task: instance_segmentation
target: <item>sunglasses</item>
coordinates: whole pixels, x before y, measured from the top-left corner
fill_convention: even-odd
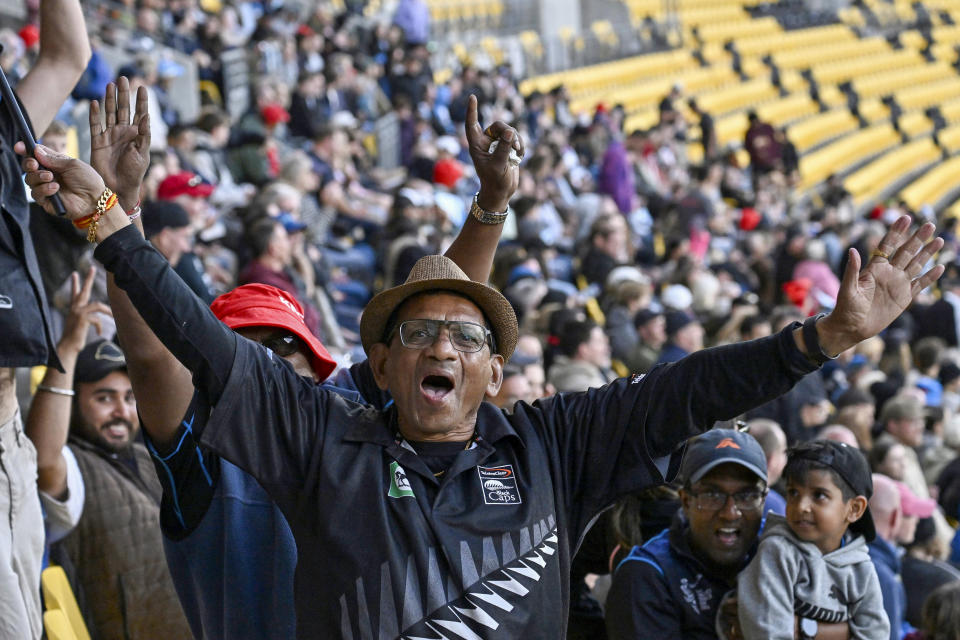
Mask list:
[[[267,348],[279,357],[287,357],[300,350],[303,343],[296,335],[287,333],[270,336],[257,341],[262,345]]]

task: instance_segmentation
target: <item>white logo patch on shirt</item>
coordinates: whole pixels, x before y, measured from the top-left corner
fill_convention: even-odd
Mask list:
[[[518,489],[517,480],[511,465],[500,465],[502,466],[491,467],[477,466],[478,473],[485,504],[490,505],[500,505],[521,504],[522,500]]]

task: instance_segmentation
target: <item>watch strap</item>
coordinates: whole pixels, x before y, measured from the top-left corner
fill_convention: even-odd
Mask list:
[[[822,313],[807,318],[802,325],[802,336],[807,357],[819,366],[829,361],[837,358],[837,356],[831,356],[825,353],[819,341],[819,336],[816,329],[816,323],[827,314]]]

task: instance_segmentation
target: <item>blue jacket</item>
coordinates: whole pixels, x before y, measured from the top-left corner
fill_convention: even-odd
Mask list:
[[[210,412],[196,395],[180,428],[176,449],[160,453],[148,442],[164,491],[161,513],[165,557],[182,607],[195,637],[209,639],[254,638],[268,640],[285,640],[295,637],[296,623],[293,586],[297,557],[295,541],[286,519],[274,502],[254,478],[236,466],[201,448],[193,437],[205,423]],[[351,371],[341,370],[333,381],[323,386],[354,402],[364,402]],[[381,405],[388,399],[369,389],[372,376],[365,362],[352,368],[376,404]]]
[[[899,552],[895,546],[879,537],[868,545],[869,554],[874,563],[881,588],[885,610],[890,623],[890,640],[900,640],[902,632],[907,604],[906,593],[901,578],[901,562]]]
[[[612,585],[606,601],[606,620],[608,639],[613,640],[633,640],[637,638],[654,638],[658,640],[716,640],[715,620],[720,601],[727,592],[733,589],[736,573],[725,575],[712,573],[694,554],[688,544],[689,527],[679,513],[670,528],[653,537],[642,546],[634,547],[626,558],[615,569]],[[743,566],[750,560],[746,557]]]

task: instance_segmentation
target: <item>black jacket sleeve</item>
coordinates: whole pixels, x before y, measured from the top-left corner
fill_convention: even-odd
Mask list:
[[[168,263],[142,236],[132,225],[115,233],[100,244],[95,251],[95,256],[114,277],[117,285],[124,290],[141,316],[171,353],[193,373],[194,386],[205,396],[208,404],[215,405],[221,394],[233,364],[238,336],[221,322],[170,267]]]
[[[817,368],[798,350],[791,332],[796,327],[790,326],[775,336],[699,351],[677,362],[655,368],[647,375],[620,379],[604,387],[581,393],[562,394],[542,403],[545,437],[552,440],[559,459],[563,489],[574,525],[581,534],[593,516],[620,496],[669,479],[678,468],[679,456],[673,456],[667,478],[653,461],[673,454],[686,439],[712,427],[716,421],[730,419],[789,390],[801,377]]]

